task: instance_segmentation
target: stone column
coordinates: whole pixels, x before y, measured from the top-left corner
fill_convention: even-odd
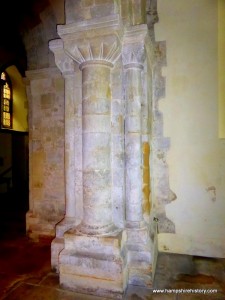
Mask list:
[[[138,225],[143,219],[142,210],[142,204],[141,200],[142,196],[142,173],[141,169],[142,161],[142,157],[141,124],[141,111],[142,91],[141,72],[143,68],[143,64],[132,62],[124,65],[126,80],[126,108],[125,131],[125,142],[126,164],[126,220],[129,224],[133,223]]]
[[[56,236],[51,245],[51,262],[52,268],[58,271],[58,263],[59,255],[60,251],[64,248],[64,236],[65,231],[74,226],[78,221],[76,218],[76,206],[75,181],[75,131],[77,130],[75,124],[75,108],[77,104],[74,99],[74,87],[75,77],[74,64],[73,60],[66,55],[64,51],[62,41],[58,39],[59,40],[54,40],[49,43],[50,50],[54,53],[55,57],[56,64],[62,73],[65,81],[65,114],[64,112],[65,132],[64,155],[65,163],[64,173],[65,179],[65,216],[63,220],[56,225]]]
[[[125,161],[126,169],[125,173],[126,191],[126,222],[128,258],[129,280],[131,284],[151,286],[151,258],[149,232],[148,224],[144,223],[142,204],[143,193],[142,191],[143,183],[142,134],[142,107],[144,94],[143,89],[144,82],[143,73],[144,65],[146,57],[145,48],[145,38],[147,34],[147,24],[142,25],[133,26],[126,31],[123,43],[123,60],[125,76],[126,81],[125,86],[126,113],[125,122]]]
[[[112,221],[111,179],[111,103],[110,80],[110,70],[118,56],[118,46],[115,42],[106,46],[102,41],[98,44],[90,45],[90,43],[73,48],[76,51],[69,52],[71,57],[77,62],[82,73],[82,161],[83,183],[83,216],[81,224],[77,228],[79,232],[91,235],[100,234],[104,234],[115,231],[115,227]],[[93,49],[98,49],[98,55],[94,54]]]
[[[138,228],[143,225],[142,198],[142,119],[142,114],[141,110],[143,98],[143,89],[142,74],[145,56],[144,38],[147,32],[145,24],[143,26],[136,28],[134,27],[125,35],[123,47],[123,60],[125,76],[125,95],[126,103],[125,132],[125,146],[126,170],[125,174],[126,178],[126,219],[127,227]]]
[[[78,230],[83,233],[92,234],[104,234],[113,231],[112,214],[111,187],[111,110],[110,87],[110,70],[113,66],[112,62],[102,59],[100,60],[94,60],[86,61],[80,64],[80,68],[82,71],[82,105],[83,145],[83,218]]]
[[[93,23],[86,27],[69,24],[58,28],[58,32],[63,41],[65,53],[77,63],[82,74],[82,142],[83,214],[81,223],[65,233],[65,248],[60,252],[59,261],[60,284],[64,287],[76,291],[97,295],[121,299],[127,284],[127,272],[125,243],[126,236],[124,231],[117,228],[113,223],[112,200],[112,192],[111,141],[112,137],[111,118],[111,70],[121,53],[120,41],[118,37],[119,23],[117,18],[97,23],[93,31]]]

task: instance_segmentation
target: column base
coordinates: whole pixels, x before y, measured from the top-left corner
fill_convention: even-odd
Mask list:
[[[118,232],[118,229],[113,223],[108,225],[99,227],[100,226],[90,226],[86,224],[81,222],[76,228],[76,231],[79,232],[80,235],[93,236],[106,236],[111,234],[114,233]]]
[[[76,223],[74,218],[71,218],[65,217],[63,220],[56,225],[56,236],[52,242],[51,245],[51,266],[52,270],[58,273],[59,271],[59,254],[64,248],[65,244],[64,237],[64,233],[69,229],[75,226],[75,222]]]
[[[59,261],[60,285],[64,288],[77,292],[116,299],[122,299],[127,286],[127,266],[125,245],[126,239],[126,234],[122,230],[103,236],[86,236],[80,233],[78,230],[74,229],[75,230],[70,230],[65,233],[65,248],[61,251]]]
[[[151,249],[151,245],[148,226],[146,223],[142,222],[133,224],[131,222],[128,224],[129,228],[126,228],[127,235],[128,267],[128,280],[129,284],[141,286],[146,287],[152,287],[152,262]]]

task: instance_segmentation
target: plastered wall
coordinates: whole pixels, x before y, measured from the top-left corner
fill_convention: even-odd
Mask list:
[[[225,65],[225,1],[223,0],[218,0],[218,86],[219,92],[218,99],[219,107],[218,105],[219,121],[218,127],[219,133],[219,137],[221,138],[225,138],[225,117],[224,119],[225,111],[225,71],[224,73]]]
[[[166,56],[167,66],[162,68],[162,74],[165,78],[165,96],[159,101],[159,109],[163,117],[163,136],[169,140],[168,150],[164,156],[168,166],[168,176],[170,188],[174,194],[173,201],[165,205],[166,217],[173,222],[175,227],[175,233],[159,233],[159,250],[180,253],[200,255],[225,257],[224,239],[225,219],[225,141],[219,138],[218,129],[218,92],[218,2],[209,0],[172,0],[168,1],[158,0],[158,9],[159,21],[155,26],[156,41],[166,41]],[[153,198],[157,204],[157,194]]]

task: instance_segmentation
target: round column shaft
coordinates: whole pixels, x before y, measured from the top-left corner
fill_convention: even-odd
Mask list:
[[[141,105],[142,91],[141,74],[142,66],[139,64],[132,64],[125,65],[126,73],[126,108],[125,131],[125,142],[126,164],[126,219],[128,226],[132,224],[139,224],[143,220],[142,205],[142,172],[141,168],[142,164],[142,156],[141,123]]]
[[[75,141],[74,126],[75,128],[74,116],[75,104],[72,96],[73,94],[74,76],[65,76],[65,93],[66,97],[65,106],[65,188],[66,208],[66,212],[65,217],[72,218],[76,218],[75,199],[75,184],[74,180],[75,166],[74,149],[75,145]]]
[[[81,232],[89,234],[99,234],[106,233],[112,230],[113,225],[112,220],[111,182],[111,110],[110,77],[110,68],[113,64],[103,61],[90,61],[79,65],[82,72],[82,129],[83,169],[83,219],[79,228]]]

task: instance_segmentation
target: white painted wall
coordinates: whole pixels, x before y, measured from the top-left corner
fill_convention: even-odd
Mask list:
[[[177,199],[166,206],[166,215],[175,225],[176,234],[172,236],[173,242],[168,244],[168,237],[163,233],[159,239],[161,248],[167,251],[185,253],[192,249],[191,254],[211,256],[218,256],[218,246],[221,250],[219,256],[225,256],[225,246],[223,242],[225,234],[225,140],[218,137],[218,58],[217,35],[218,10],[217,1],[207,0],[158,0],[159,23],[155,25],[156,41],[166,41],[167,53],[167,67],[163,69],[166,80],[166,94],[165,99],[160,100],[160,110],[163,114],[164,124],[164,136],[169,138],[171,143],[167,158],[169,173],[170,188],[176,194]]]

